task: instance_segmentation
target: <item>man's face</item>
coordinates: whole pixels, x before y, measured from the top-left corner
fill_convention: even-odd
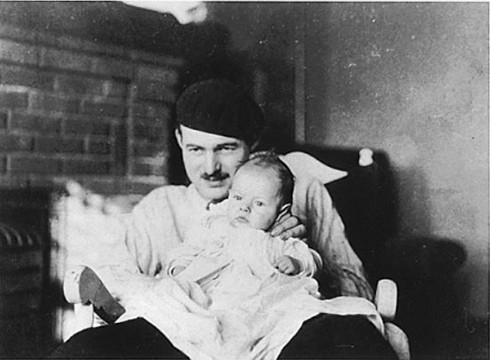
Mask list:
[[[267,231],[272,226],[278,215],[282,203],[282,199],[280,193],[280,181],[276,172],[271,169],[265,169],[252,165],[247,164],[238,170],[233,182],[230,192],[227,210],[227,215],[231,224],[236,227],[244,226]]]
[[[178,143],[182,150],[184,164],[187,175],[202,197],[206,200],[220,200],[226,197],[236,170],[240,163],[248,159],[250,150],[246,143],[242,140],[234,138],[204,132],[188,128],[184,126],[180,125],[180,132],[176,129],[176,135]]]

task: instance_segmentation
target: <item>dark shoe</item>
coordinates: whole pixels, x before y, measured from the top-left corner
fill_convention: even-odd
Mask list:
[[[111,294],[94,271],[88,267],[79,267],[74,269],[65,277],[64,288],[65,296],[69,302],[73,303],[92,304],[94,308],[94,312],[107,323],[114,323],[121,315],[125,313],[125,310]]]

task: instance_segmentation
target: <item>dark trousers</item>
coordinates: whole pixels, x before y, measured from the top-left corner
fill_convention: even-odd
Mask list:
[[[397,359],[391,348],[375,327],[362,316],[337,316],[321,314],[305,322],[300,330],[283,350],[279,359]],[[103,358],[132,359],[187,359],[185,355],[173,346],[167,338],[157,329],[145,320],[139,318],[130,321],[89,329],[79,332],[55,350],[48,358],[67,359],[79,359],[84,358],[99,359]]]

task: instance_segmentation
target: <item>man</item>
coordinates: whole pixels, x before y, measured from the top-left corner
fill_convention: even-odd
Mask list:
[[[227,195],[236,170],[240,163],[247,159],[257,143],[265,122],[261,110],[247,94],[228,81],[214,79],[195,84],[186,89],[177,102],[176,107],[177,125],[175,135],[182,152],[185,170],[192,185],[186,186],[164,186],[153,191],[136,206],[127,224],[126,245],[140,273],[153,277],[158,275],[165,266],[168,250],[185,241],[187,232],[193,224],[205,217],[211,204],[223,200]],[[298,181],[293,208],[293,216],[286,217],[271,230],[272,235],[286,239],[293,236],[302,237],[305,233],[305,226],[299,223],[298,217],[309,227],[310,245],[321,254],[326,270],[338,280],[341,294],[370,297],[372,292],[363,274],[362,265],[345,238],[342,222],[322,184],[313,182],[302,184]],[[308,321],[283,351],[284,357],[340,357],[393,355],[388,345],[374,327],[366,319],[359,317],[348,318],[320,315]],[[185,358],[157,329],[143,319],[136,319],[99,328],[90,329],[77,334],[51,355],[56,358],[98,358],[105,357],[128,358],[154,357]]]

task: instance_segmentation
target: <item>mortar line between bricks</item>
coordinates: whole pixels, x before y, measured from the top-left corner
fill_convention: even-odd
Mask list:
[[[46,160],[44,159],[65,160],[84,161],[88,162],[97,163],[110,163],[114,160],[111,155],[95,154],[60,153],[46,152],[44,153],[40,152],[16,151],[12,151],[8,153],[9,158],[19,159]]]
[[[107,73],[90,71],[84,70],[75,70],[67,68],[58,67],[50,66],[45,66],[38,64],[37,68],[44,71],[69,75],[82,76],[82,77],[87,76],[93,78],[101,79],[106,80],[114,80],[121,82],[126,82],[132,78],[118,75],[112,75]]]
[[[71,100],[90,101],[95,104],[100,104],[119,105],[122,103],[121,98],[115,97],[108,97],[103,95],[97,94],[76,93],[74,94],[65,94],[62,92],[53,90],[35,89],[31,87],[22,85],[4,85],[0,84],[0,90],[6,88],[8,91],[8,87],[12,87],[14,89],[17,87],[21,87],[21,90],[28,92],[34,96],[39,95],[47,96],[57,98],[61,100]]]
[[[76,38],[75,41],[82,42],[86,42],[86,45],[79,46],[78,44],[73,46],[59,45],[59,37],[60,38],[66,42],[71,40],[63,36],[57,36],[49,31],[38,35],[34,34],[33,40],[22,36],[18,37],[4,34],[0,32],[0,40],[5,40],[40,48],[48,48],[61,51],[71,51],[77,53],[87,54],[91,56],[108,57],[118,60],[127,61],[132,61],[130,51],[121,46],[121,54],[107,49],[107,47],[112,48],[117,47],[113,45],[102,46],[98,49],[90,49],[90,47],[99,47],[99,45],[81,38]],[[52,40],[46,41],[46,37],[51,37]]]
[[[73,113],[69,113],[61,111],[54,111],[46,110],[42,108],[31,108],[27,109],[23,109],[27,114],[40,116],[52,118],[60,118],[64,119],[68,118],[72,120],[77,120],[91,122],[98,121],[102,121],[105,123],[110,123],[115,120],[117,121],[121,121],[121,118],[112,116],[106,116],[89,114]],[[9,108],[0,106],[0,110],[8,110]],[[19,108],[14,110],[20,110]],[[94,121],[94,116],[96,118]]]
[[[23,68],[30,70],[39,70],[44,72],[65,75],[71,75],[84,77],[87,76],[91,78],[107,80],[116,80],[120,82],[126,82],[132,78],[117,75],[113,75],[106,73],[89,71],[77,70],[66,68],[57,67],[51,66],[44,66],[39,63],[39,58],[35,64],[31,63],[20,63],[12,60],[0,58],[0,64],[4,64],[9,66],[13,66]]]
[[[21,129],[9,129],[8,134],[16,136],[27,136],[35,138],[33,139],[44,138],[51,138],[54,140],[84,140],[86,136],[90,136],[90,140],[100,141],[105,141],[110,137],[106,135],[82,134],[65,134],[59,135],[61,134],[50,133],[46,131],[41,131]],[[0,134],[5,134],[7,136],[7,131],[0,129]]]
[[[11,167],[11,162],[9,154],[7,154],[5,161],[5,170],[6,174],[10,173]]]

